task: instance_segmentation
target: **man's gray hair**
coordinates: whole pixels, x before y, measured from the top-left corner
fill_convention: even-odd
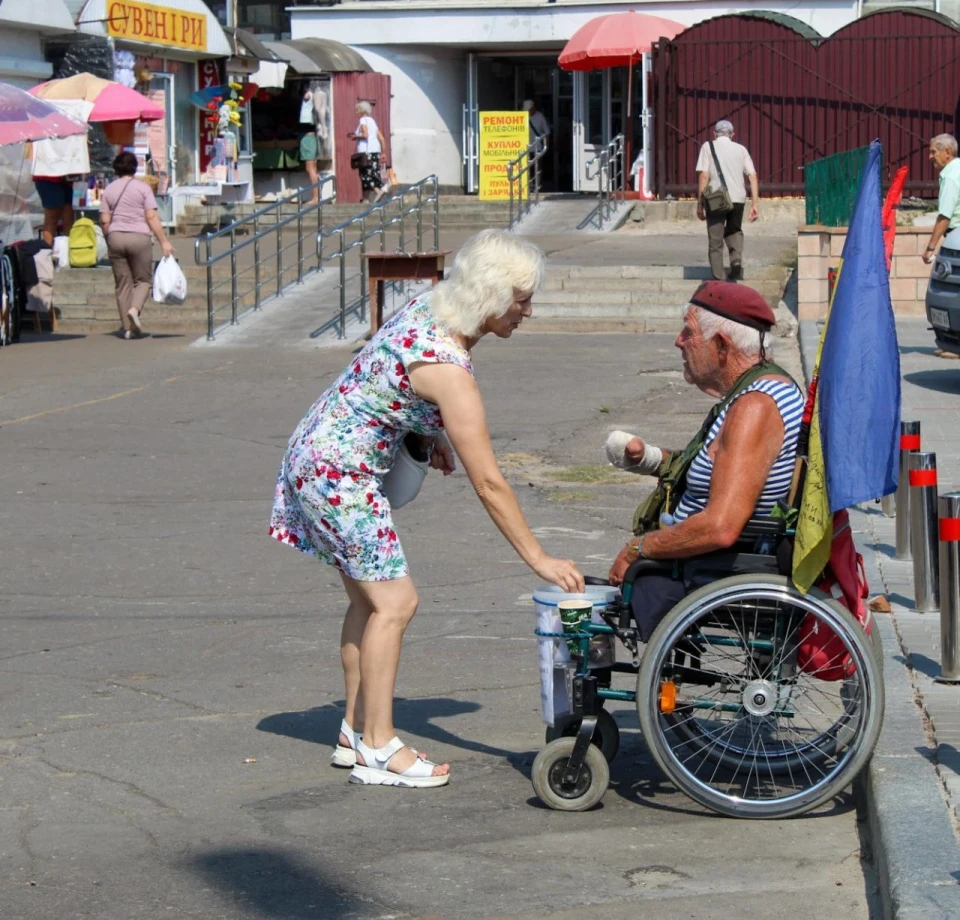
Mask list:
[[[773,357],[773,341],[770,332],[763,332],[707,310],[694,304],[687,304],[683,314],[694,313],[702,337],[707,340],[714,338],[718,333],[722,333],[736,350],[748,357],[760,356],[761,350],[769,361]]]
[[[934,147],[940,150],[946,150],[956,157],[958,150],[958,144],[956,139],[952,134],[943,133],[931,139],[930,144]]]
[[[372,114],[372,106],[370,102],[365,100],[362,100],[357,103],[356,108],[359,111],[368,116]]]
[[[728,136],[732,136],[734,133],[734,125],[728,120],[719,120],[714,127],[715,132],[719,135]]]

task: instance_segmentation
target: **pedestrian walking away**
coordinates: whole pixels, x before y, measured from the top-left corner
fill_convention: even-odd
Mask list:
[[[746,189],[745,178],[749,180],[751,204],[747,219],[752,222],[759,218],[759,185],[755,166],[745,146],[734,142],[734,127],[729,120],[719,120],[713,128],[714,139],[701,146],[696,166],[698,177],[698,219],[707,221],[709,262],[714,279],[736,281],[742,280],[742,262],[743,240],[742,225],[746,202]],[[730,270],[724,273],[723,256],[724,242],[729,250]]]
[[[341,634],[341,655],[345,682],[346,710],[332,763],[352,767],[351,782],[375,785],[433,787],[449,782],[449,765],[432,763],[397,739],[393,722],[393,697],[403,634],[417,609],[418,597],[395,526],[383,479],[401,456],[401,446],[411,433],[432,467],[447,475],[455,471],[454,449],[488,514],[525,563],[542,578],[569,591],[583,591],[584,580],[572,561],[549,557],[538,544],[524,518],[515,495],[498,468],[488,432],[482,400],[473,375],[470,350],[487,333],[506,340],[531,312],[530,302],[544,275],[545,256],[536,246],[501,230],[484,230],[466,242],[458,254],[450,278],[414,300],[388,321],[313,405],[293,433],[280,468],[269,532],[273,538],[338,568],[349,600]]]
[[[117,178],[106,187],[101,200],[100,219],[106,238],[109,256],[115,279],[117,304],[122,326],[122,335],[125,339],[138,338],[143,332],[142,315],[152,284],[152,234],[159,241],[164,256],[173,255],[176,251],[167,238],[157,213],[157,204],[151,188],[144,182],[136,178],[137,160],[133,153],[124,151],[115,158],[113,165]]]

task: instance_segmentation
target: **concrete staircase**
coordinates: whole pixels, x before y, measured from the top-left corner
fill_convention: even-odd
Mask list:
[[[700,284],[711,276],[708,268],[699,266],[665,265],[582,266],[572,265],[550,265],[544,286],[534,299],[533,328],[542,330],[572,328],[594,331],[622,330],[626,331],[677,332],[683,307]],[[792,268],[780,264],[748,263],[744,264],[745,284],[761,293],[774,310],[778,304]]]
[[[475,196],[441,193],[439,210],[441,231],[474,231],[490,227],[505,228],[509,221],[509,202],[487,202],[478,200]],[[196,236],[214,229],[220,219],[220,226],[226,226],[229,220],[238,220],[261,208],[265,207],[267,203],[233,205],[228,217],[217,208],[198,205],[187,205],[177,224],[176,231],[179,236]],[[323,218],[324,226],[331,228],[355,216],[368,208],[368,204],[354,203],[332,203],[323,206]],[[275,212],[261,219],[261,227],[266,227],[278,219]],[[282,209],[282,217],[292,216],[295,212],[292,205]],[[425,217],[424,226],[430,228],[430,219]]]
[[[63,268],[54,273],[53,300],[58,322],[58,331],[69,333],[107,333],[120,329],[120,321],[116,301],[113,273],[109,265],[83,269]],[[148,333],[167,334],[188,334],[205,332],[207,325],[206,285],[205,269],[181,260],[180,265],[187,279],[188,297],[184,304],[176,306],[155,303],[148,298],[144,312],[144,327]],[[215,305],[222,306],[229,303],[229,286],[224,286],[224,294],[215,298]],[[214,275],[217,281],[230,279],[229,272],[218,267]]]

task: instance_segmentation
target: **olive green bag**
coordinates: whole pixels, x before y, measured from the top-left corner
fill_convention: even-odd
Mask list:
[[[670,454],[658,469],[658,482],[656,488],[638,508],[633,518],[633,531],[636,535],[659,529],[661,516],[665,513],[673,514],[686,488],[687,473],[694,459],[704,445],[712,425],[727,406],[745,389],[760,377],[773,374],[793,379],[789,373],[772,362],[761,362],[748,369],[740,376],[724,399],[713,407],[698,432],[682,452]]]

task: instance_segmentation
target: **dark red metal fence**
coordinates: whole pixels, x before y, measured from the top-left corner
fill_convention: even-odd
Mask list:
[[[710,127],[722,117],[734,122],[737,140],[750,149],[764,196],[803,195],[803,167],[806,162],[881,140],[884,148],[883,167],[889,178],[901,164],[910,168],[905,194],[936,198],[937,178],[927,156],[929,138],[941,133],[956,133],[960,92],[960,31],[943,16],[922,11],[891,10],[865,16],[824,39],[791,17],[773,14],[735,14],[709,19],[654,47],[654,90],[656,103],[655,178],[658,196],[692,196],[697,192],[695,165],[700,145],[712,137]]]

